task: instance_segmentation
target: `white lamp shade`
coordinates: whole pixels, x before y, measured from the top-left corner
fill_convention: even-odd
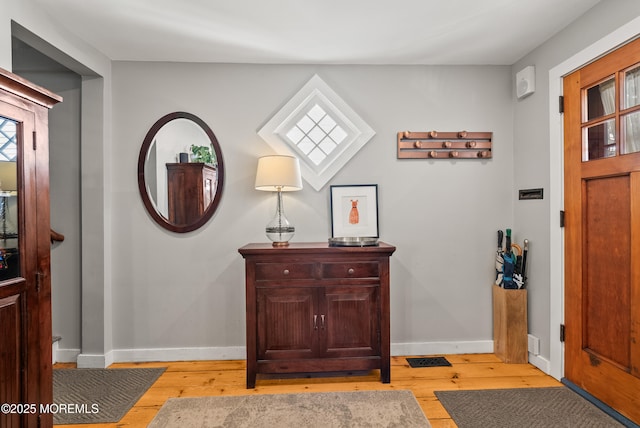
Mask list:
[[[255,189],[265,191],[296,191],[302,189],[302,184],[299,160],[295,157],[282,155],[273,155],[259,158],[255,183]]]

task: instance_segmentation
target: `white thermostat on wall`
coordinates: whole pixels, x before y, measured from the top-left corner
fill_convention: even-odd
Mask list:
[[[535,92],[535,66],[527,66],[516,74],[516,94],[518,99],[521,99]]]

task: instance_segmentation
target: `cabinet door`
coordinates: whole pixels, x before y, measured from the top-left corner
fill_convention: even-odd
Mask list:
[[[256,289],[257,301],[258,359],[287,359],[310,358],[317,352],[317,326],[319,321],[315,310],[316,289],[303,287],[261,288]],[[314,330],[314,314],[316,325]]]
[[[325,337],[325,357],[347,357],[380,355],[380,325],[379,286],[375,285],[345,286],[326,287],[324,291],[323,308],[319,311],[325,315],[325,320],[321,327],[321,331]]]

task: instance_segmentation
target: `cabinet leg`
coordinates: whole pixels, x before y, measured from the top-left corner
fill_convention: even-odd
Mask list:
[[[387,384],[385,383],[390,383],[390,367],[388,366],[386,367],[382,367],[381,370],[381,382]]]
[[[247,374],[246,387],[247,389],[251,389],[255,388],[256,380],[256,373],[251,373],[248,371],[247,370]]]

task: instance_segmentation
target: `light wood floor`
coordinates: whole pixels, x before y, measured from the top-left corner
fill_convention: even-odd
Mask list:
[[[392,357],[391,384],[380,384],[378,370],[369,374],[346,377],[331,377],[268,379],[259,376],[255,390],[245,389],[245,364],[244,360],[226,361],[162,362],[154,363],[115,363],[110,368],[141,367],[168,367],[163,374],[119,423],[84,425],[56,425],[60,427],[74,428],[93,427],[99,428],[134,427],[146,427],[168,398],[223,395],[274,394],[308,392],[371,390],[411,390],[434,428],[457,427],[434,395],[434,391],[464,389],[485,389],[560,386],[559,382],[530,364],[505,364],[493,354],[471,354],[467,355],[445,355],[452,367],[411,368],[406,361],[406,357]],[[66,368],[76,366],[73,364],[56,364],[53,368]]]

